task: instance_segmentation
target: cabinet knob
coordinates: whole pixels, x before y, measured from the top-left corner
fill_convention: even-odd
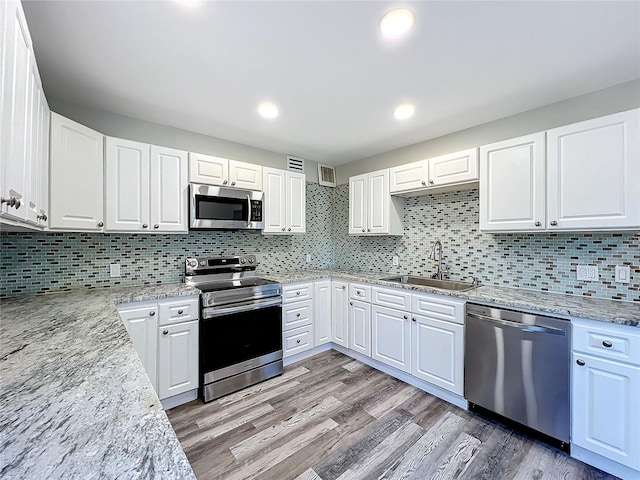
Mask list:
[[[346,287],[344,284],[342,287],[343,290],[347,288]]]
[[[300,343],[300,339],[298,339],[296,343],[299,344]]]
[[[416,322],[416,318],[414,317],[412,317],[412,321],[415,322]]]
[[[230,185],[235,186],[236,184],[236,182],[234,181],[230,183],[232,184]]]
[[[183,314],[183,310],[178,310],[178,314],[180,315]]]
[[[351,305],[349,306],[353,306],[353,303],[352,302],[348,303]]]
[[[104,225],[104,223],[102,222],[100,222],[96,225],[99,227],[103,227]]]
[[[367,232],[370,232],[371,230],[372,229],[367,229]]]
[[[299,318],[301,315],[300,313],[297,313],[296,316],[297,317]]]
[[[288,228],[288,231],[291,231],[291,228]]]
[[[613,347],[611,346],[613,345],[611,341],[606,340],[605,339],[602,343],[603,346],[607,348]]]
[[[144,224],[143,223],[142,228],[146,228],[144,229],[148,228],[148,224]]]
[[[0,202],[2,203],[6,203],[11,207],[15,207],[13,208],[19,209],[21,205],[21,200],[12,196],[8,198],[4,197],[0,198]]]
[[[168,334],[168,330],[164,330],[162,333],[164,334],[162,335],[167,335]]]
[[[409,316],[405,315],[402,317],[406,320],[409,318],[407,317]]]
[[[154,224],[153,228],[156,229],[160,228],[159,227],[159,224]]]
[[[285,231],[285,227],[282,227],[282,231],[284,232]]]
[[[356,293],[357,295],[361,295],[361,291],[357,290]]]
[[[541,222],[537,221],[536,223],[535,221],[535,226],[538,227],[540,227],[541,226]]]
[[[552,226],[557,226],[557,221],[553,220],[555,221],[551,221],[550,224]]]
[[[149,316],[155,316],[155,311],[150,311],[149,314]]]
[[[296,294],[297,295],[299,296],[301,293],[300,291],[297,291]]]
[[[48,218],[46,214],[44,213],[37,215],[37,219],[44,221],[47,221]]]
[[[580,366],[584,366],[585,364],[585,362],[583,360],[579,359],[575,361],[577,362],[576,363]]]
[[[228,183],[227,179],[226,181],[225,179],[223,182],[223,185],[227,185]]]
[[[423,180],[421,183],[422,185],[426,185],[426,181]]]
[[[363,227],[362,232],[365,232],[365,229]]]
[[[429,184],[433,185],[435,183],[434,180],[429,180]]]

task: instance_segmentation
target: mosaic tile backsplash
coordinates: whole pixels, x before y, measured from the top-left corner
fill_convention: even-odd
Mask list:
[[[254,232],[195,232],[181,235],[104,234],[74,233],[2,233],[0,297],[66,290],[74,288],[163,283],[182,281],[183,259],[191,255],[256,254],[261,262],[259,273],[276,273],[309,268],[344,268],[358,270],[429,275],[435,271],[435,262],[428,260],[429,249],[437,238],[443,243],[443,255],[452,279],[465,279],[475,275],[485,284],[640,302],[640,234],[599,233],[595,234],[483,234],[478,231],[478,190],[435,194],[405,199],[404,237],[349,237],[348,232],[348,185],[333,189],[307,183],[307,234],[291,236],[267,236]],[[577,264],[598,265],[600,277],[598,282],[576,281]],[[615,265],[631,266],[631,283],[623,284],[613,283]],[[109,263],[121,263],[121,277],[109,278]],[[400,266],[392,266],[392,255],[399,255]],[[312,254],[312,263],[305,263],[306,253]]]
[[[260,262],[259,273],[279,273],[306,268],[328,268],[332,266],[333,254],[331,235],[332,220],[331,209],[333,189],[308,182],[306,207],[307,233],[303,235],[277,236],[266,236],[258,232],[191,232],[187,234],[164,234],[157,235],[139,234],[59,233],[2,233],[0,297],[69,290],[75,288],[123,285],[154,284],[183,281],[184,261],[186,256],[210,255],[255,254]],[[121,277],[109,278],[109,263],[121,263]],[[305,257],[308,252],[312,255],[312,263],[306,263]]]
[[[333,236],[335,267],[340,268],[410,274],[428,276],[436,271],[436,262],[427,259],[433,242],[438,239],[442,242],[444,258],[452,279],[469,279],[472,275],[478,277],[483,284],[521,288],[628,301],[640,302],[640,234],[626,233],[610,233],[488,234],[479,232],[479,200],[478,189],[405,198],[404,217],[404,235],[400,237],[349,237],[348,232],[348,185],[337,187],[333,198],[334,224]],[[577,264],[598,265],[600,278],[597,282],[576,281],[576,268]],[[631,281],[627,284],[614,283],[614,265],[631,266]],[[399,255],[400,266],[392,266],[392,255]]]

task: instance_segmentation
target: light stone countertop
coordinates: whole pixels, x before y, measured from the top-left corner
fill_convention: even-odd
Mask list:
[[[343,279],[352,282],[368,283],[460,298],[470,302],[560,316],[566,318],[575,317],[635,327],[640,327],[640,304],[636,302],[627,302],[521,289],[493,286],[483,286],[464,292],[447,291],[429,287],[401,284],[381,280],[381,278],[398,276],[397,274],[369,272],[357,272],[341,270],[309,270],[278,274],[266,274],[261,276],[283,284],[325,278]]]
[[[196,479],[116,309],[115,303],[199,294],[198,290],[179,284],[77,291],[66,293],[31,296],[2,300],[0,327],[0,476],[5,479],[45,478],[120,479],[139,478]]]

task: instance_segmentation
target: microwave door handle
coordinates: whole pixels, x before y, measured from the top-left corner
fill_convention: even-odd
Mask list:
[[[247,221],[247,227],[249,227],[251,223],[251,195],[247,193],[248,214]]]

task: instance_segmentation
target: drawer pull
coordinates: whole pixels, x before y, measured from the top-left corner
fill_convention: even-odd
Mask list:
[[[296,317],[300,317],[301,315],[302,314],[298,313],[297,312]]]
[[[353,306],[353,304],[354,303],[350,302],[350,306]]]
[[[297,291],[296,294],[297,295],[299,296],[301,293],[300,291]]]
[[[416,318],[414,317],[412,317],[412,321],[415,322],[416,322]]]
[[[357,295],[361,295],[361,291],[357,290],[356,293]]]
[[[607,348],[613,347],[611,346],[613,345],[611,341],[606,340],[605,339],[602,343],[603,346]]]
[[[579,359],[575,361],[577,362],[576,363],[580,366],[584,366],[585,364],[585,362],[583,360]]]
[[[164,334],[162,335],[167,335],[168,334],[168,330],[164,330],[162,333]]]
[[[180,315],[183,314],[183,310],[178,310],[178,314]]]
[[[149,314],[149,316],[155,316],[155,311],[150,311]]]
[[[300,339],[298,339],[296,343],[299,344],[300,343]]]
[[[407,317],[409,316],[405,315],[402,317],[406,320],[409,318]]]

